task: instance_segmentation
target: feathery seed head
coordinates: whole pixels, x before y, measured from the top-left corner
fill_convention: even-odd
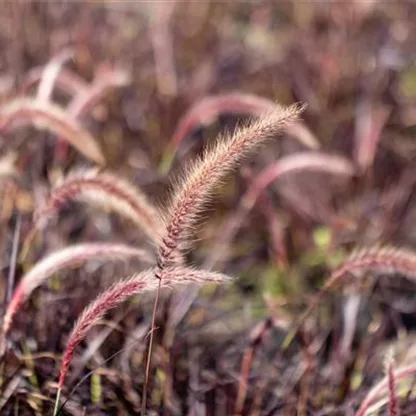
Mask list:
[[[184,137],[185,137],[199,124],[204,124],[211,122],[222,113],[241,114],[246,114],[253,117],[260,117],[268,112],[275,111],[282,108],[277,103],[271,100],[252,94],[234,92],[204,97],[201,101],[194,104],[180,120],[172,137],[172,143],[176,149]],[[310,131],[300,122],[295,122],[285,127],[285,132],[293,136],[306,146],[310,148],[319,148],[319,143]]]
[[[159,286],[159,280],[155,279],[155,270],[151,269],[142,272],[130,278],[118,282],[100,295],[88,306],[80,316],[73,329],[70,335],[62,358],[59,376],[59,388],[62,388],[69,365],[76,347],[86,335],[87,331],[99,321],[107,311],[115,307],[135,294],[143,293],[156,290]],[[205,283],[212,282],[216,283],[229,281],[231,277],[218,273],[214,273],[206,271],[183,267],[176,267],[174,268],[166,268],[162,274],[160,283],[162,287],[167,287],[179,284],[190,283]]]
[[[68,200],[75,199],[84,201],[94,206],[109,208],[113,210],[122,216],[129,219],[145,232],[153,241],[157,241],[163,227],[163,221],[156,208],[152,206],[143,193],[138,190],[135,186],[113,174],[107,173],[99,173],[95,168],[82,173],[73,173],[67,176],[64,181],[55,187],[39,209],[34,213],[34,220],[38,227],[65,204]]]
[[[100,164],[104,164],[105,160],[100,148],[95,140],[81,125],[78,121],[69,115],[57,105],[47,102],[27,98],[17,99],[3,107],[0,113],[0,130],[6,130],[20,125],[31,124],[42,130],[48,130],[53,132],[56,136],[65,140],[88,158]]]
[[[3,335],[6,335],[12,323],[13,318],[20,306],[30,295],[33,291],[57,272],[68,267],[74,267],[82,263],[92,259],[100,259],[106,261],[120,259],[125,259],[129,257],[137,257],[148,263],[152,261],[151,256],[144,250],[129,246],[120,244],[94,243],[83,243],[85,244],[74,245],[54,252],[47,256],[36,264],[30,271],[23,276],[13,294],[10,302],[7,308],[3,321]]]
[[[165,229],[158,253],[158,263],[161,268],[173,263],[175,252],[188,248],[190,234],[202,209],[220,183],[229,172],[236,167],[238,163],[255,150],[259,145],[281,133],[284,128],[296,120],[303,107],[293,106],[277,110],[267,113],[259,119],[244,127],[239,129],[229,137],[222,137],[211,147],[206,150],[203,157],[196,161],[178,187],[175,193],[167,216]]]
[[[416,276],[416,254],[410,251],[393,247],[385,247],[381,248],[373,248],[357,250],[353,253],[337,267],[333,271],[326,285],[331,285],[347,274],[351,273],[364,271],[369,269],[374,271],[383,272],[397,272],[414,279]]]

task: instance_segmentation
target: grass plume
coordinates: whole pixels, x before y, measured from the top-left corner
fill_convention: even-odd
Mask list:
[[[212,194],[227,174],[234,169],[236,165],[256,149],[259,145],[281,133],[284,128],[296,121],[301,109],[297,106],[292,106],[285,109],[275,110],[247,126],[237,130],[232,136],[220,138],[215,145],[207,149],[202,157],[193,164],[175,192],[167,217],[165,229],[158,252],[158,266],[160,270],[174,261],[175,251],[187,249],[190,244],[190,235],[197,221],[199,215]]]
[[[276,102],[253,94],[241,93],[234,92],[204,97],[203,99],[194,104],[180,120],[176,128],[172,137],[173,148],[177,148],[183,139],[193,131],[198,125],[210,123],[224,113],[235,114],[246,114],[253,117],[259,117],[268,112],[277,111],[283,109]],[[319,143],[315,137],[302,122],[296,121],[284,127],[285,131],[300,141],[301,143],[310,148],[319,148]]]
[[[58,388],[62,389],[63,385],[75,348],[85,336],[89,329],[97,323],[104,315],[109,310],[115,307],[126,300],[133,295],[143,293],[150,291],[154,291],[158,288],[160,280],[154,278],[155,272],[154,268],[142,272],[130,278],[120,281],[97,297],[84,311],[80,316],[73,329],[70,335],[62,358],[59,376]],[[162,286],[166,287],[179,284],[192,283],[225,282],[231,279],[227,276],[222,274],[182,267],[176,267],[174,268],[167,268],[163,271],[162,278]]]
[[[125,86],[131,79],[125,70],[111,68],[108,64],[101,65],[93,81],[89,84],[72,72],[62,68],[63,64],[74,55],[74,51],[70,49],[64,49],[58,54],[43,68],[36,68],[29,73],[25,80],[23,94],[32,86],[39,83],[36,97],[28,97],[18,98],[3,106],[0,110],[0,131],[5,131],[23,125],[32,125],[41,130],[47,130],[55,134],[58,138],[66,141],[88,158],[99,164],[104,164],[105,160],[99,145],[95,140],[79,122],[79,118],[86,114],[108,91],[115,87]],[[55,85],[73,97],[67,108],[62,108],[51,101],[52,96]]]
[[[347,275],[362,272],[369,271],[383,273],[399,273],[409,278],[416,279],[416,254],[409,250],[401,249],[394,247],[384,247],[382,248],[374,248],[358,250],[354,252],[336,268],[333,271],[325,286],[327,288],[331,287],[342,278]]]
[[[245,127],[238,129],[233,135],[220,138],[214,145],[205,150],[205,154],[193,164],[175,190],[165,223],[165,228],[158,247],[157,264],[155,275],[159,281],[157,295],[155,299],[151,325],[152,331],[155,325],[155,319],[159,290],[164,282],[162,283],[165,268],[178,262],[178,254],[190,247],[191,239],[191,234],[201,212],[205,205],[227,174],[233,170],[241,161],[267,140],[271,139],[297,120],[302,107],[292,106],[287,108],[271,111],[264,114],[259,120],[253,121]],[[147,388],[150,370],[150,366],[153,337],[153,330],[150,335],[141,413],[143,416],[146,411]]]
[[[121,216],[130,220],[146,233],[153,241],[156,241],[161,232],[163,224],[162,220],[158,212],[148,201],[145,195],[135,186],[113,174],[107,173],[99,173],[97,170],[93,169],[82,173],[74,173],[69,175],[58,185],[54,188],[41,207],[37,209],[34,215],[34,220],[38,227],[43,225],[44,222],[64,205],[67,201],[75,199],[84,201],[95,206],[108,208],[116,212]]]
[[[100,148],[93,137],[85,130],[77,120],[69,115],[62,109],[53,103],[41,101],[30,98],[21,98],[13,101],[0,109],[0,131],[6,131],[17,126],[26,125],[32,125],[41,130],[47,130],[53,133],[59,138],[65,140],[85,156],[99,164],[103,164],[105,160]]]
[[[9,330],[14,316],[24,301],[29,297],[32,292],[46,281],[57,272],[65,268],[71,267],[75,267],[91,259],[99,259],[105,261],[120,259],[125,259],[129,257],[136,257],[143,260],[147,263],[151,262],[152,260],[148,253],[141,249],[121,244],[95,243],[85,243],[68,247],[54,252],[50,254],[37,263],[32,269],[23,276],[13,293],[10,303],[9,303],[4,317],[3,324],[2,335],[5,336]]]
[[[326,282],[317,294],[312,299],[309,305],[299,318],[295,328],[299,328],[312,311],[319,303],[323,295],[343,280],[346,276],[358,273],[361,274],[368,271],[382,273],[399,273],[415,281],[416,279],[416,254],[409,250],[390,247],[376,248],[359,249],[355,251],[335,268],[334,268]],[[293,338],[289,337],[286,346],[288,346]]]

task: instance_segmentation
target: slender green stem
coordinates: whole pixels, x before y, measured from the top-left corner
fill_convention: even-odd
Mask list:
[[[57,391],[55,402],[55,403],[54,409],[53,416],[57,416],[58,414],[60,399],[61,393],[61,389],[60,387]]]

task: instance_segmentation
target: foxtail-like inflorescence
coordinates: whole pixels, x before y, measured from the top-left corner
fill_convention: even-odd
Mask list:
[[[58,388],[62,389],[69,365],[76,347],[85,336],[88,330],[98,322],[108,310],[115,307],[129,298],[134,295],[156,290],[159,286],[159,281],[155,277],[155,270],[151,269],[142,272],[130,278],[118,282],[100,295],[86,308],[77,321],[70,335],[62,358],[59,376]],[[223,283],[231,280],[227,275],[184,267],[175,267],[173,268],[166,268],[161,275],[161,283],[162,287],[176,286],[177,284],[194,283]]]
[[[34,220],[37,227],[42,226],[47,219],[54,214],[67,202],[74,199],[84,201],[92,205],[113,210],[121,216],[130,220],[146,233],[153,241],[157,241],[163,229],[163,222],[160,215],[139,189],[125,180],[115,175],[108,173],[100,173],[94,169],[84,172],[70,174],[59,184],[53,189],[42,205],[38,208],[34,214]]]
[[[399,273],[413,280],[416,280],[416,253],[409,250],[392,247],[384,247],[382,248],[369,248],[354,251],[350,256],[334,268],[326,282],[318,293],[312,300],[308,307],[298,320],[300,325],[317,305],[324,294],[340,283],[348,276],[359,274],[361,277],[365,272],[388,273]]]
[[[71,267],[75,267],[89,260],[96,259],[104,261],[117,260],[123,260],[134,256],[148,264],[152,262],[152,258],[145,250],[121,244],[99,243],[85,243],[83,244],[73,245],[50,254],[37,263],[32,269],[23,276],[13,293],[11,300],[7,307],[3,321],[2,335],[5,336],[9,330],[14,316],[22,304],[30,295],[35,289],[41,285],[57,272],[65,268]]]
[[[331,287],[346,275],[351,274],[369,271],[383,273],[399,273],[407,277],[414,279],[416,278],[416,254],[411,251],[394,247],[385,247],[381,248],[373,248],[358,250],[354,252],[338,266],[333,270],[330,277],[323,289]]]
[[[47,130],[53,132],[57,137],[65,140],[88,158],[100,164],[104,164],[104,157],[96,141],[81,125],[77,120],[68,114],[58,106],[50,102],[41,101],[30,98],[17,99],[0,109],[0,131],[5,131],[15,127],[28,124],[36,126],[40,130]]]
[[[261,192],[268,186],[278,178],[287,174],[303,171],[329,173],[335,175],[346,176],[350,176],[354,175],[355,171],[354,167],[350,161],[341,156],[333,155],[317,152],[305,151],[282,157],[282,158],[263,169],[253,181],[249,188],[241,200],[241,204],[249,209],[253,207],[256,200]]]
[[[284,128],[296,121],[301,110],[299,106],[292,106],[287,108],[274,111],[266,114],[258,120],[245,127],[238,129],[233,135],[220,138],[215,144],[207,149],[202,157],[193,164],[177,187],[170,206],[166,220],[166,225],[158,252],[158,265],[159,271],[174,262],[176,250],[185,250],[190,246],[191,234],[199,216],[206,203],[227,174],[235,168],[238,163],[256,149],[259,145],[281,133]]]
[[[194,129],[201,124],[206,124],[211,122],[223,113],[234,114],[244,114],[253,117],[261,117],[266,113],[283,109],[276,102],[253,94],[241,93],[234,92],[204,97],[203,99],[195,103],[180,120],[172,137],[173,148],[177,148],[183,139]],[[296,121],[285,126],[285,132],[291,135],[304,145],[314,149],[319,147],[319,143],[315,137],[301,121]]]
[[[70,49],[64,49],[43,68],[37,68],[30,73],[25,82],[24,93],[31,86],[39,82],[37,93],[36,97],[20,97],[0,107],[0,131],[6,131],[22,125],[32,125],[41,130],[47,130],[53,133],[59,139],[63,139],[88,158],[101,165],[105,164],[105,158],[97,142],[79,122],[79,118],[86,114],[111,88],[125,86],[130,80],[129,74],[122,69],[112,68],[108,65],[103,65],[96,75],[92,83],[88,84],[71,71],[65,70],[62,66],[75,52]],[[66,109],[53,103],[51,98],[56,85],[73,97],[69,105]]]

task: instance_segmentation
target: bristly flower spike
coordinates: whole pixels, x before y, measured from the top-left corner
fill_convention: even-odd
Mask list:
[[[4,337],[9,330],[14,316],[19,309],[22,303],[30,296],[32,292],[60,270],[70,267],[75,267],[89,260],[96,259],[105,261],[126,259],[132,257],[136,257],[149,264],[152,260],[151,256],[144,250],[126,245],[120,244],[98,243],[85,243],[83,244],[73,245],[50,254],[37,263],[32,269],[23,276],[13,293],[11,300],[7,307],[3,321],[2,336]]]
[[[62,358],[59,376],[58,388],[62,389],[65,377],[67,373],[69,365],[76,347],[85,336],[89,329],[97,323],[104,315],[108,311],[134,295],[156,290],[159,285],[159,281],[154,278],[155,270],[149,269],[125,280],[120,281],[115,284],[96,298],[84,311],[80,316],[73,329],[70,335]],[[175,286],[179,284],[194,283],[202,284],[205,283],[222,283],[230,281],[230,277],[223,274],[183,267],[176,267],[172,268],[166,268],[163,272],[163,279],[162,286],[165,287]]]
[[[284,128],[297,120],[299,114],[302,109],[297,106],[292,106],[285,109],[280,109],[269,113],[245,127],[239,129],[229,137],[222,137],[212,146],[207,149],[202,157],[193,164],[175,191],[166,221],[166,225],[158,252],[158,273],[166,266],[174,262],[177,251],[185,250],[189,247],[191,233],[204,206],[227,174],[231,171],[246,157],[263,143],[281,133]]]
[[[134,185],[123,179],[113,174],[107,173],[99,173],[97,170],[93,169],[85,172],[73,173],[69,175],[59,184],[51,192],[42,205],[38,208],[34,214],[34,220],[38,228],[43,226],[45,222],[69,200],[81,200],[92,205],[111,209],[123,217],[129,219],[141,229],[154,241],[158,241],[161,232],[163,228],[163,220],[155,207],[148,201],[146,196]]]

